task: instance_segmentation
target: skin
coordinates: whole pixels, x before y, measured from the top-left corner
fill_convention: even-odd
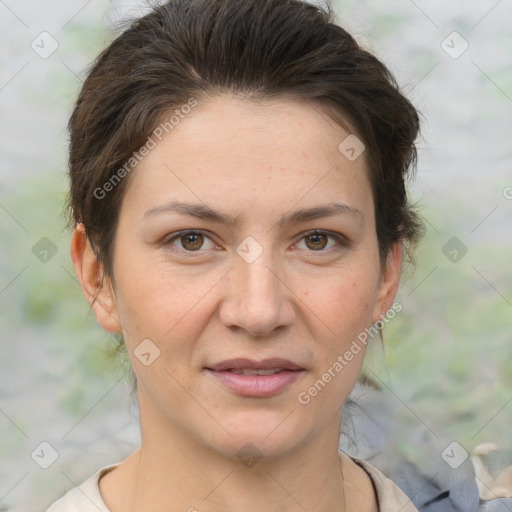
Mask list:
[[[365,472],[344,455],[342,467],[337,453],[342,407],[359,375],[364,356],[363,349],[306,406],[298,402],[297,394],[308,389],[350,346],[360,332],[378,320],[391,307],[397,291],[401,266],[401,243],[394,244],[383,267],[379,260],[374,207],[364,154],[350,162],[337,148],[349,133],[335,123],[317,106],[289,96],[256,104],[240,97],[218,96],[200,104],[141,161],[131,176],[122,205],[113,251],[113,281],[101,278],[103,270],[94,255],[81,225],[73,233],[71,252],[78,278],[101,326],[112,332],[122,332],[138,381],[142,447],[100,481],[100,492],[112,512],[131,511],[235,511],[312,511],[377,510],[373,487]],[[294,384],[277,395],[266,398],[243,397],[225,389],[204,367],[232,357],[289,359],[305,369]],[[202,204],[237,218],[232,226],[169,211],[146,215],[147,211],[177,200]],[[280,219],[292,211],[340,202],[360,211],[359,215],[343,213],[292,224],[279,224]],[[160,356],[146,367],[133,353],[144,339],[149,339],[160,349]],[[264,251],[250,264],[236,253],[237,246],[250,235]],[[249,441],[263,457],[252,467],[244,466],[236,454]],[[202,242],[171,237],[186,229],[203,230],[205,237]],[[315,229],[344,235],[348,245],[331,236],[309,239],[306,232]]]

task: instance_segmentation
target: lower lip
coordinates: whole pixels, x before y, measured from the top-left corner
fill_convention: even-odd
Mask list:
[[[267,397],[275,395],[283,391],[297,380],[304,371],[300,370],[295,371],[289,370],[283,370],[279,373],[268,375],[242,375],[227,371],[216,371],[208,369],[207,371],[233,392],[240,395],[252,397]]]

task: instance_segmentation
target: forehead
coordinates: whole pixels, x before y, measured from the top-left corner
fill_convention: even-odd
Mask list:
[[[353,135],[330,118],[320,105],[295,98],[286,97],[255,102],[240,97],[220,96],[201,101],[189,114],[183,116],[170,132],[166,134],[137,166],[128,188],[126,200],[150,209],[169,201],[186,199],[205,202],[206,206],[218,209],[230,204],[246,211],[254,208],[287,209],[300,202],[302,206],[319,203],[342,202],[362,210],[373,205],[364,152],[354,159],[349,159],[343,151],[343,142]]]

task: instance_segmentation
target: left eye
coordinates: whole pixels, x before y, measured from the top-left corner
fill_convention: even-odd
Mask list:
[[[301,243],[303,241],[307,249],[315,251],[320,251],[331,248],[336,245],[336,242],[341,244],[341,237],[328,233],[320,231],[316,231],[305,234],[301,239]],[[328,240],[330,239],[335,240],[335,242],[328,247]]]

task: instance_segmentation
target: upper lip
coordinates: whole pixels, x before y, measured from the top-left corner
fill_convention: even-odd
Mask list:
[[[236,358],[223,361],[206,367],[208,369],[216,371],[230,370],[237,369],[235,370],[244,369],[252,369],[256,370],[261,369],[272,369],[302,370],[303,368],[286,359],[280,358],[270,358],[257,361],[246,358]]]

